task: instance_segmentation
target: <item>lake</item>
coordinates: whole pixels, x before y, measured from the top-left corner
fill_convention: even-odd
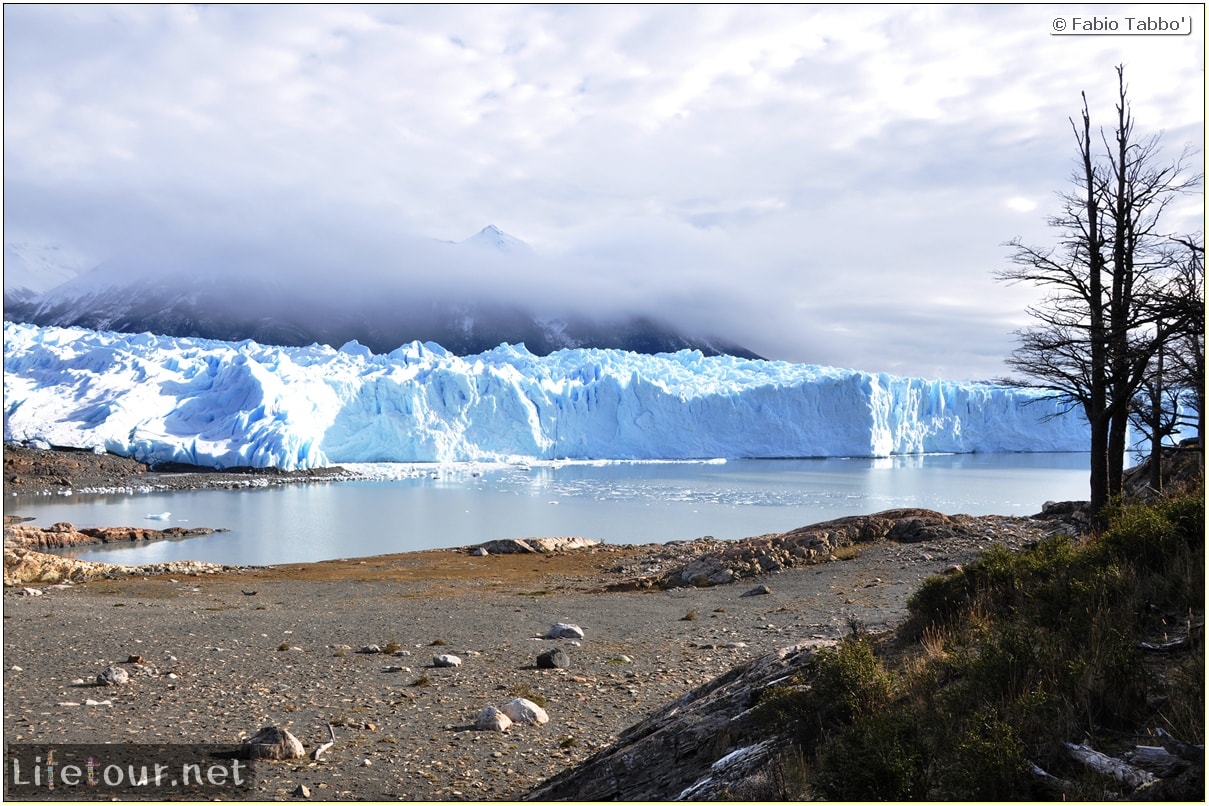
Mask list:
[[[355,466],[376,479],[235,490],[5,497],[5,514],[33,516],[35,526],[67,521],[79,526],[212,527],[231,531],[195,538],[58,552],[82,559],[128,564],[191,560],[240,565],[292,563],[471,545],[493,539],[577,535],[613,543],[661,543],[709,536],[732,539],[788,530],[820,521],[900,507],[924,507],[946,513],[1032,515],[1047,501],[1086,499],[1090,457],[1085,453],[1017,453],[907,456],[873,459],[739,460],[703,462],[578,462],[509,465]],[[150,520],[147,515],[169,513],[167,520]]]

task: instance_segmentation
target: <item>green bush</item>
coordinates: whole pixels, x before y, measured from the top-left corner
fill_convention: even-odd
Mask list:
[[[871,640],[865,636],[855,636],[847,639],[833,649],[821,651],[816,660],[817,675],[813,685],[815,704],[821,715],[830,715],[841,722],[849,722],[858,717],[877,713],[886,707],[893,692],[893,678],[884,668],[881,661],[874,653]]]
[[[1112,785],[1064,767],[1062,741],[1143,733],[1160,726],[1198,744],[1204,737],[1204,632],[1191,629],[1204,619],[1204,498],[1199,492],[1179,498],[1114,508],[1104,533],[1084,539],[1058,535],[1017,553],[997,546],[959,573],[928,579],[910,599],[911,627],[900,632],[899,639],[919,642],[901,661],[902,681],[885,667],[866,636],[856,636],[817,658],[812,682],[781,694],[777,712],[809,712],[810,729],[797,736],[813,738],[814,756],[806,762],[815,771],[808,793],[828,798],[869,800],[923,798],[953,800],[1035,799],[1039,794],[1031,767],[1035,762],[1063,774],[1075,783],[1074,799],[1101,799]],[[1177,655],[1146,653],[1138,642],[1192,634],[1195,646]]]
[[[918,731],[915,716],[902,707],[870,713],[823,746],[819,753],[811,788],[818,795],[827,800],[918,800],[928,797],[928,752]]]
[[[1032,786],[1028,773],[1030,764],[1024,756],[1025,744],[1019,730],[994,711],[980,711],[964,720],[941,758],[937,771],[944,799],[988,801],[1030,798]]]

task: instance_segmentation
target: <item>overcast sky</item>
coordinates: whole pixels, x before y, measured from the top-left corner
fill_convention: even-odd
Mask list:
[[[591,306],[644,306],[732,339],[770,358],[928,377],[979,379],[1001,376],[1033,291],[996,282],[1014,236],[1042,246],[1056,239],[1045,223],[1075,166],[1071,124],[1086,90],[1095,124],[1111,125],[1117,63],[1124,63],[1139,133],[1161,133],[1169,155],[1204,141],[1203,6],[689,6],[13,5],[4,6],[4,238],[27,249],[50,246],[87,264],[159,253],[184,264],[213,246],[258,255],[258,271],[288,273],[317,266],[345,277],[435,271],[409,255],[424,239],[464,240],[490,223],[533,246],[537,257],[479,279],[476,265],[447,270],[463,286],[563,297]],[[1161,17],[1193,31],[1189,36],[1129,36],[1127,17]],[[1202,230],[1203,195],[1172,208],[1171,230]],[[1120,34],[1055,37],[1054,24],[1081,25],[1075,18],[1116,22]]]

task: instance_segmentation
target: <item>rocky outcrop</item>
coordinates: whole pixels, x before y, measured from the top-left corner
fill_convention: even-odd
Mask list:
[[[1151,461],[1149,457],[1136,466],[1126,469],[1123,476],[1123,491],[1126,498],[1133,500],[1149,500],[1169,492],[1195,489],[1197,485],[1203,483],[1204,475],[1204,453],[1199,440],[1185,446],[1167,449],[1162,452],[1160,459],[1163,491],[1156,491],[1151,485]]]
[[[51,490],[61,491],[80,487],[83,479],[86,483],[100,479],[112,486],[137,485],[145,480],[148,469],[144,463],[128,458],[82,450],[61,449],[55,450],[30,448],[6,443],[3,457],[5,486],[16,493]]]
[[[544,554],[588,548],[599,545],[602,541],[579,537],[548,537],[544,538],[512,539],[493,540],[470,548],[469,553],[479,556],[494,554],[518,554],[531,553]]]
[[[65,582],[80,582],[109,575],[115,567],[104,563],[87,562],[25,549],[13,549],[5,548],[4,553],[4,574],[3,581],[5,586],[16,586],[41,583],[54,584]]]
[[[208,535],[228,530],[223,529],[171,527],[162,530],[139,527],[112,527],[78,528],[68,522],[59,522],[46,527],[18,524],[6,525],[4,529],[4,547],[33,549],[62,548],[75,546],[183,538]]]
[[[778,733],[777,723],[755,707],[766,688],[781,685],[800,685],[811,676],[810,663],[818,649],[835,642],[816,640],[784,648],[744,664],[685,695],[622,733],[614,745],[593,755],[579,765],[550,779],[526,795],[525,800],[628,801],[711,800],[726,797],[744,799],[744,791],[751,793],[752,777],[761,775],[783,750],[789,750],[793,743]]]
[[[908,508],[883,511],[872,515],[846,517],[810,525],[786,533],[766,535],[717,545],[711,550],[640,583],[624,583],[629,586],[671,588],[690,586],[704,587],[732,582],[801,565],[817,564],[835,558],[836,551],[862,543],[884,540],[907,544],[929,541],[983,540],[989,532],[1014,532],[1028,539],[1039,539],[1054,531],[1053,525],[1032,519],[991,516],[946,515],[932,510]]]
[[[148,576],[162,574],[210,574],[233,570],[238,567],[191,561],[182,561],[133,566],[126,566],[78,560],[22,548],[4,548],[4,586],[20,586],[34,584],[56,584],[66,582],[81,582],[101,578],[115,578],[125,575]]]

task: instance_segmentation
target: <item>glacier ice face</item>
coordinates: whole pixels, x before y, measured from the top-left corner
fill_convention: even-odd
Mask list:
[[[7,441],[40,441],[59,446],[102,449],[154,463],[181,462],[217,468],[243,466],[299,469],[354,462],[513,461],[517,459],[661,459],[878,456],[940,452],[1086,451],[1088,425],[1079,413],[1061,414],[1057,402],[1030,390],[995,385],[922,380],[833,368],[683,352],[651,356],[612,350],[564,350],[542,358],[509,344],[478,355],[458,358],[434,344],[411,343],[383,356],[352,342],[337,350],[326,346],[288,347],[5,323],[4,434]]]

